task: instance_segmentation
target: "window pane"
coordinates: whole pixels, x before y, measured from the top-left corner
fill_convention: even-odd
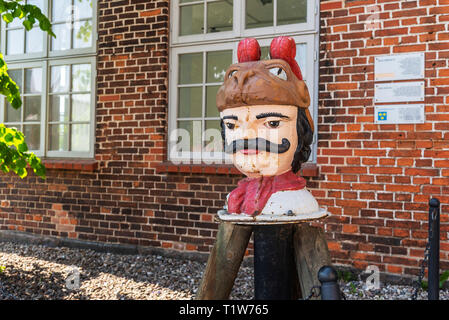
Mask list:
[[[51,96],[50,103],[50,121],[55,122],[66,122],[70,121],[69,114],[70,107],[69,102],[69,96],[67,95],[53,95],[55,96]]]
[[[37,6],[42,10],[44,7],[44,3],[43,5],[44,0],[26,0],[27,4],[29,4]]]
[[[69,90],[69,66],[55,66],[51,68],[51,92],[68,92]]]
[[[70,18],[72,6],[72,0],[53,0],[52,3],[52,21],[70,21],[71,17]]]
[[[260,60],[269,60],[270,58],[270,47],[261,47],[261,56]]]
[[[207,86],[206,93],[206,117],[219,117],[219,113],[217,108],[216,105],[216,97],[218,90],[221,86]]]
[[[179,55],[179,84],[184,84],[203,83],[203,53],[194,53],[192,54],[185,54]]]
[[[5,113],[5,122],[20,122],[21,120],[21,108],[17,109],[12,108],[12,106],[5,100],[5,104],[6,108]]]
[[[40,125],[25,125],[23,129],[23,132],[25,136],[25,140],[27,144],[29,150],[39,150],[40,148]]]
[[[70,43],[71,41],[71,24],[63,23],[65,24],[55,24],[51,27],[56,36],[56,38],[52,37],[52,46],[51,46],[53,51],[64,50],[70,49],[71,47]]]
[[[202,117],[202,87],[194,87],[192,88],[179,88],[178,118]]]
[[[35,68],[31,69],[26,69],[25,72],[25,93],[41,93],[42,91],[42,69],[40,68]]]
[[[74,22],[73,47],[76,48],[82,48],[91,47],[92,45],[92,23],[91,19],[86,21]]]
[[[24,115],[24,121],[38,121],[40,120],[41,108],[41,96],[26,96],[28,97],[24,97],[23,101]]]
[[[22,26],[22,20],[18,19],[12,19],[14,20],[10,23],[7,23],[6,26],[8,28],[17,28]]]
[[[75,7],[74,10],[74,19],[76,20],[86,18],[91,18],[92,16],[92,0],[75,0],[74,3]]]
[[[50,125],[49,148],[49,150],[54,151],[69,151],[69,136],[68,125],[65,125],[61,124],[59,125]]]
[[[91,98],[90,94],[80,94],[76,95],[72,95],[72,121],[90,121],[90,98]]]
[[[269,26],[273,26],[273,17],[274,13],[273,8],[273,0],[246,0],[246,13],[245,18],[246,24],[246,28],[256,28]]]
[[[226,71],[229,66],[232,62],[232,51],[231,50],[227,51],[221,51],[211,52],[207,53],[207,83],[219,82],[223,82]]]
[[[72,91],[76,92],[85,91],[91,91],[91,65],[89,64],[81,64],[79,65],[73,65],[72,68]]]
[[[307,0],[278,0],[277,3],[278,4],[277,9],[277,25],[281,25],[299,23],[303,23],[307,22]]]
[[[297,62],[300,68],[303,78],[304,79],[308,78],[307,77],[306,71],[307,71],[306,65],[307,57],[307,46],[305,43],[301,43],[296,45],[296,55],[295,59]]]
[[[42,52],[43,50],[43,33],[40,29],[39,27],[36,27],[26,33],[26,53],[31,53]]]
[[[71,135],[71,151],[89,151],[89,143],[90,139],[89,134],[89,124],[75,124],[71,126],[72,130]]]
[[[179,33],[181,36],[184,35],[196,34],[203,33],[204,23],[204,4],[197,4],[195,5],[189,5],[180,7],[180,28]]]
[[[187,130],[188,136],[186,137],[184,136],[180,137],[178,141],[178,145],[183,147],[188,144],[189,148],[183,148],[183,151],[201,152],[202,146],[201,148],[202,142],[202,126],[201,121],[198,120],[194,121],[178,121],[178,128],[181,129]],[[188,141],[180,141],[187,137]],[[180,145],[179,142],[183,142]]]
[[[207,8],[207,32],[214,32],[227,31],[232,30],[233,22],[233,1],[232,0],[228,1],[221,1],[208,3]]]
[[[17,69],[15,70],[9,70],[7,71],[9,76],[10,76],[15,83],[19,86],[20,92],[22,92],[22,71],[21,69]]]
[[[19,29],[17,30],[11,30],[7,31],[7,55],[22,54],[24,53],[24,29]]]

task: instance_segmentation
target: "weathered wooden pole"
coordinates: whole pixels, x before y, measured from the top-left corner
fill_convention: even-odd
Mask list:
[[[251,236],[253,227],[246,225],[241,225],[225,222],[221,222],[218,230],[216,242],[210,254],[206,268],[196,296],[196,300],[223,300],[228,299],[241,264],[248,244]]]
[[[293,239],[295,255],[296,267],[300,281],[302,296],[304,297],[308,297],[313,286],[320,286],[320,282],[318,278],[318,272],[322,267],[331,265],[331,259],[324,233],[322,229],[318,227],[313,227],[306,223],[295,225],[294,240]]]

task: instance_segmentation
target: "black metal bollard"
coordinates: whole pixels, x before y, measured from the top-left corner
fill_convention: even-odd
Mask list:
[[[288,300],[297,299],[297,293],[299,286],[294,261],[294,254],[292,236],[293,238],[293,225],[288,224],[282,225],[270,225],[256,226],[254,229],[254,268],[255,300]]]
[[[432,198],[429,202],[429,230],[428,228],[430,248],[429,253],[428,278],[428,300],[439,300],[439,264],[440,242],[440,202],[437,198]]]
[[[338,283],[338,276],[337,272],[333,267],[329,266],[322,266],[318,272],[318,278],[321,284],[321,300],[341,300],[341,296],[340,289]]]

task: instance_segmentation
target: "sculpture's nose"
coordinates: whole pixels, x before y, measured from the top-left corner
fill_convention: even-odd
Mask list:
[[[232,77],[236,83],[241,92],[243,89],[243,87],[246,83],[248,79],[255,75],[255,72],[252,70],[247,70],[243,71],[237,71]]]

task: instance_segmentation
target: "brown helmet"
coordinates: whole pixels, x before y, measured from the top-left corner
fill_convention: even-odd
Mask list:
[[[238,51],[239,63],[234,64],[229,67],[225,75],[225,79],[217,94],[216,100],[218,109],[220,112],[226,109],[244,106],[259,105],[285,105],[296,106],[304,110],[312,131],[314,127],[308,108],[310,104],[310,98],[307,86],[302,79],[301,71],[294,58],[296,54],[296,46],[294,40],[289,37],[277,37],[271,42],[270,52],[271,60],[259,60],[260,56],[260,47],[256,40],[251,38],[242,40],[239,45]]]

